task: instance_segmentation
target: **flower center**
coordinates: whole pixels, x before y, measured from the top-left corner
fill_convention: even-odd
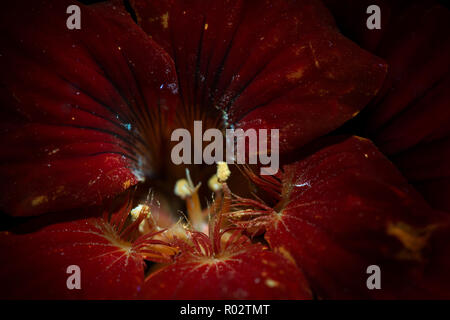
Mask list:
[[[178,254],[186,253],[185,257],[206,263],[210,263],[225,260],[254,242],[263,221],[268,222],[274,210],[260,201],[243,198],[231,193],[227,183],[231,175],[231,171],[225,162],[218,162],[216,173],[209,177],[207,184],[212,195],[211,201],[206,201],[207,206],[202,206],[199,193],[202,183],[195,183],[192,178],[189,169],[185,168],[185,177],[175,182],[173,189],[173,194],[185,202],[185,211],[176,219],[171,212],[166,211],[152,195],[148,196],[146,201],[124,211],[125,215],[113,218],[117,227],[121,239],[128,239],[132,245],[133,250],[140,253],[152,262],[168,262]],[[253,235],[245,235],[244,231],[250,230],[255,229]],[[252,172],[247,168],[244,172],[248,175]],[[268,219],[261,221],[261,216]]]

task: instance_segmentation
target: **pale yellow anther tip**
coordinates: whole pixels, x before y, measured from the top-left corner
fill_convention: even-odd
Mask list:
[[[130,211],[130,213],[132,221],[136,221],[142,213],[143,214],[144,214],[146,219],[147,218],[149,217],[151,213],[150,208],[148,205],[142,204],[140,204]]]
[[[230,171],[226,162],[217,162],[217,174],[218,182],[224,182],[228,179],[231,174],[231,171]]]
[[[188,181],[185,179],[180,179],[176,182],[174,190],[175,195],[179,196],[181,199],[185,199],[187,197],[192,195],[192,190],[190,186]]]
[[[208,186],[210,189],[211,190],[215,192],[221,190],[222,188],[222,186],[220,182],[219,184],[218,178],[216,174],[214,174],[208,181]]]

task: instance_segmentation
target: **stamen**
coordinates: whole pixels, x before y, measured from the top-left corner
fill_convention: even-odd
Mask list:
[[[188,217],[194,228],[198,230],[202,230],[205,224],[204,222],[201,205],[198,193],[201,183],[196,185],[195,187],[191,179],[190,174],[188,169],[186,169],[186,179],[181,179],[177,181],[174,190],[175,194],[186,201]]]
[[[230,175],[231,175],[231,171],[230,171],[226,162],[225,162],[219,161],[221,162],[217,162],[217,175],[216,173],[219,182],[226,182]]]
[[[142,220],[139,225],[139,231],[141,234],[144,233],[150,229],[152,229],[154,223],[150,224],[148,219],[152,216],[151,214],[151,210],[149,206],[144,204],[139,204],[139,205],[130,211],[131,221],[134,222],[142,215],[143,216]]]
[[[149,207],[147,205],[143,204],[139,204],[138,206],[131,210],[130,214],[133,222],[137,220],[142,213],[146,218],[150,216],[151,212]]]
[[[179,253],[179,249],[172,243],[158,238],[167,231],[164,229],[159,231],[147,233],[148,234],[143,235],[136,240],[133,245],[133,249],[135,250],[144,256],[146,260],[161,263],[168,263],[172,261],[173,257]]]
[[[189,228],[184,224],[182,223],[180,218],[180,220],[179,221],[167,229],[167,231],[163,234],[162,235],[162,239],[166,240],[170,242],[174,242],[176,240],[188,241],[188,232]]]

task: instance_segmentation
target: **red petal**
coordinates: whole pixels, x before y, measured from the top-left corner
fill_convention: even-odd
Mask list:
[[[450,180],[450,137],[447,138],[419,145],[405,152],[395,155],[394,160],[397,165],[408,179],[424,196],[434,207],[450,212]]]
[[[146,280],[142,297],[149,299],[261,299],[311,299],[311,294],[301,273],[291,261],[279,255],[264,249],[259,245],[253,245],[231,256],[212,258],[201,258],[188,254],[181,256],[175,263],[155,272]]]
[[[1,130],[0,203],[2,209],[11,215],[31,215],[95,204],[122,191],[138,181],[132,169],[136,168],[143,146],[138,132],[147,129],[145,118],[156,112],[160,116],[166,106],[170,106],[176,86],[176,79],[171,58],[139,29],[124,10],[110,4],[90,7],[81,6],[82,25],[80,30],[69,30],[66,26],[66,8],[73,3],[69,1],[34,2],[20,1],[6,4],[2,11],[1,24],[5,34],[0,46],[1,85],[0,100],[2,105],[0,125]],[[28,10],[23,10],[25,3]]]
[[[67,222],[58,223],[24,234],[8,232],[0,232],[0,250],[3,262],[0,267],[0,280],[2,284],[0,292],[1,299],[124,299],[136,297],[144,280],[143,260],[141,256],[132,250],[130,244],[113,239],[113,233],[105,232],[112,227],[99,218],[90,218]],[[67,268],[72,265],[80,266],[81,274],[81,290],[74,289],[68,290],[66,282],[71,274],[67,274]]]
[[[283,186],[289,192],[284,195],[289,201],[272,223],[268,224],[265,237],[272,247],[283,252],[289,252],[303,270],[313,289],[320,296],[326,298],[353,298],[376,297],[388,298],[401,297],[433,297],[439,289],[429,287],[425,280],[427,263],[434,255],[439,254],[435,246],[430,245],[433,233],[448,222],[432,211],[418,193],[413,190],[390,162],[367,140],[354,137],[325,148],[305,159],[285,168]],[[368,276],[366,270],[369,265],[378,265],[381,269],[381,290],[368,290],[366,283]]]
[[[141,26],[148,33],[171,54],[176,64],[182,96],[186,105],[196,108],[200,105],[206,111],[218,108],[226,113],[225,124],[237,124],[243,128],[269,128],[280,129],[281,150],[291,150],[336,128],[352,117],[375,95],[385,76],[386,67],[382,61],[362,50],[339,34],[327,10],[317,1],[220,1],[149,1],[133,0],[132,4]]]
[[[387,61],[389,65],[389,72],[384,87],[364,116],[365,125],[375,142],[385,154],[390,155],[402,172],[425,196],[430,203],[438,209],[450,211],[450,163],[448,153],[448,143],[450,131],[450,78],[449,74],[450,62],[448,58],[450,54],[450,11],[436,2],[419,0],[400,2],[395,2],[382,0],[342,1],[327,0],[344,32],[364,47]],[[370,4],[380,5],[382,16],[382,29],[374,31],[364,28],[366,18],[365,9]]]

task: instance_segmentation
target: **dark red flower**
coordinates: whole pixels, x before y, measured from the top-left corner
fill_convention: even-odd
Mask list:
[[[234,1],[135,0],[127,13],[120,0],[83,7],[81,30],[67,30],[65,10],[71,1],[47,1],[8,3],[2,12],[0,25],[6,33],[0,46],[1,118],[0,208],[11,217],[43,215],[24,220],[12,219],[14,225],[0,234],[2,298],[241,299],[380,298],[410,298],[449,297],[446,270],[450,265],[448,244],[449,216],[433,210],[369,140],[352,136],[319,139],[356,116],[370,101],[368,129],[376,128],[397,105],[383,98],[392,89],[392,101],[402,101],[401,83],[395,77],[396,59],[381,53],[394,68],[385,82],[387,64],[341,35],[328,9],[318,0]],[[280,129],[280,149],[285,166],[276,176],[258,176],[248,166],[232,168],[230,179],[215,176],[213,199],[195,182],[205,182],[214,172],[205,166],[175,166],[170,159],[170,133],[177,127],[192,129],[193,120],[203,120],[207,128]],[[396,153],[409,143],[383,145],[383,134],[390,139],[418,124],[415,111],[391,128],[374,137],[389,154]],[[375,264],[383,270],[383,290],[368,290],[366,268]],[[83,281],[80,290],[69,290],[66,284],[70,264],[80,266]],[[433,79],[440,78],[438,64],[423,69]],[[435,110],[440,113],[447,100],[445,94]],[[179,209],[188,214],[185,220],[178,213]],[[371,36],[366,48],[373,50]]]

